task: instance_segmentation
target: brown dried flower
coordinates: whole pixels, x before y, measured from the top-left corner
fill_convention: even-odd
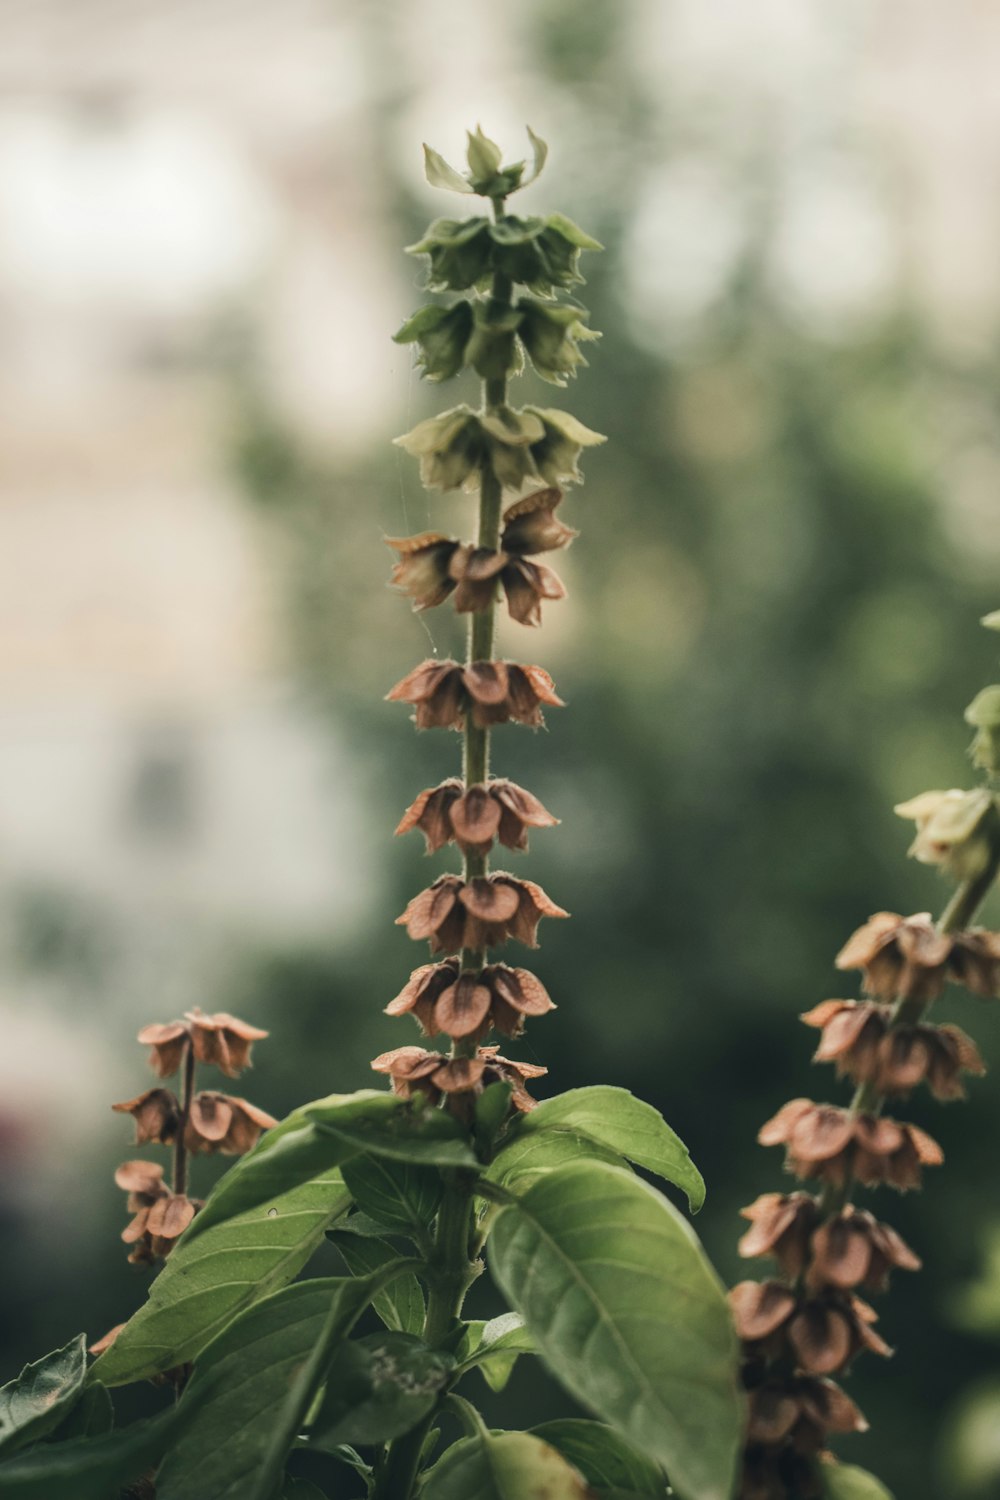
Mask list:
[[[502,1081],[512,1084],[512,1103],[524,1112],[536,1105],[524,1086],[527,1080],[545,1075],[548,1069],[500,1057],[497,1047],[481,1047],[473,1058],[450,1058],[444,1054],[406,1045],[380,1055],[371,1064],[373,1070],[390,1076],[393,1092],[404,1098],[410,1098],[416,1093],[422,1093],[436,1103],[443,1094],[478,1092],[493,1082]]]
[[[788,1276],[797,1277],[807,1264],[810,1235],[819,1221],[819,1206],[816,1199],[805,1193],[799,1192],[788,1195],[768,1193],[757,1198],[754,1203],[741,1210],[742,1216],[750,1220],[752,1226],[739,1240],[739,1252],[745,1259],[771,1254]]]
[[[552,679],[543,668],[504,661],[481,661],[463,665],[451,660],[439,661],[428,659],[415,668],[386,694],[386,700],[407,702],[415,706],[414,719],[418,729],[439,728],[463,729],[467,711],[474,725],[483,728],[513,720],[536,729],[544,723],[540,705],[562,706],[563,701],[556,695]]]
[[[187,1028],[180,1020],[165,1024],[153,1023],[142,1028],[136,1037],[139,1042],[150,1047],[149,1064],[158,1077],[165,1078],[176,1073],[181,1063],[189,1035]]]
[[[267,1032],[225,1012],[206,1015],[196,1008],[186,1013],[195,1057],[198,1061],[216,1066],[228,1077],[235,1077],[251,1065],[251,1052],[253,1043],[269,1036]]]
[[[128,1193],[127,1207],[135,1217],[122,1233],[122,1240],[131,1246],[129,1261],[136,1264],[150,1264],[168,1254],[174,1242],[193,1219],[198,1205],[185,1195],[173,1193],[162,1180],[162,1168],[157,1164],[139,1160],[124,1162],[115,1173],[116,1184]]]
[[[939,932],[926,912],[905,919],[897,913],[879,912],[855,932],[835,958],[838,969],[861,968],[864,973],[864,986],[869,994],[885,1000],[903,996],[926,1002],[939,998],[947,980],[962,984],[973,992],[988,997],[1000,993],[1000,935],[977,928],[952,934]]]
[[[823,1448],[830,1433],[866,1432],[868,1424],[857,1406],[837,1384],[828,1379],[811,1376],[794,1375],[783,1378],[770,1379],[750,1392],[748,1440],[753,1443],[774,1445],[788,1441],[798,1452],[814,1454]]]
[[[112,1109],[116,1112],[131,1114],[135,1123],[135,1145],[141,1145],[150,1142],[169,1145],[176,1137],[180,1114],[177,1098],[172,1092],[161,1088],[153,1088],[128,1101],[112,1104]]]
[[[247,1100],[212,1091],[201,1091],[192,1099],[184,1138],[187,1149],[195,1153],[220,1153],[230,1155],[241,1155],[253,1148],[263,1131],[277,1125],[276,1119]]]
[[[450,778],[435,788],[425,789],[406,810],[395,831],[398,836],[418,827],[424,835],[428,854],[434,853],[453,840],[464,853],[487,853],[495,838],[507,847],[522,852],[528,849],[528,827],[554,827],[558,822],[533,794],[504,778],[494,778],[487,783],[467,787],[459,778]]]
[[[520,1034],[526,1016],[540,1016],[555,1007],[540,981],[529,971],[500,964],[488,966],[478,973],[460,971],[456,960],[422,966],[414,971],[403,990],[385,1009],[387,1014],[395,1016],[412,1013],[426,1035],[444,1033],[453,1038],[487,1034],[491,1026],[511,1038]]]
[[[507,511],[499,549],[477,547],[441,533],[429,532],[406,538],[387,539],[387,544],[399,553],[399,560],[393,567],[391,582],[413,600],[416,611],[438,606],[454,593],[457,612],[480,612],[492,605],[498,584],[503,587],[512,619],[528,625],[540,625],[542,601],[565,597],[565,590],[557,575],[546,566],[528,561],[526,555],[567,545],[577,533],[556,520],[553,512],[563,498],[559,489],[545,489],[523,498]]]
[[[964,1071],[981,1077],[987,1069],[974,1043],[961,1029],[951,1024],[936,1025],[925,1023],[894,1025],[886,1008],[875,1003],[846,1000],[827,1000],[801,1016],[807,1025],[823,1029],[823,1035],[814,1060],[835,1062],[838,1076],[848,1076],[857,1082],[872,1083],[881,1094],[905,1094],[924,1081],[935,1096],[943,1100],[965,1097],[961,1076]]]
[[[826,1292],[818,1296],[804,1296],[781,1282],[741,1282],[728,1293],[738,1336],[752,1346],[764,1345],[766,1354],[773,1359],[790,1354],[800,1369],[809,1375],[830,1375],[844,1368],[863,1348],[887,1357],[892,1351],[872,1329],[877,1314],[863,1300],[852,1294]]]
[[[812,1236],[811,1245],[812,1257],[807,1280],[814,1286],[829,1286],[842,1290],[860,1286],[874,1292],[885,1290],[892,1269],[919,1270],[922,1262],[891,1226],[877,1221],[871,1213],[848,1204],[840,1213],[826,1221]]]
[[[903,1191],[920,1186],[922,1166],[941,1164],[944,1155],[935,1141],[918,1127],[870,1114],[855,1114],[837,1107],[801,1098],[790,1101],[759,1131],[758,1140],[763,1145],[786,1144],[786,1168],[801,1178],[813,1178],[841,1186],[853,1177],[869,1187],[885,1182]]]
[[[428,939],[432,953],[453,953],[465,948],[480,950],[496,946],[511,937],[530,947],[537,947],[537,927],[542,916],[565,917],[569,914],[556,905],[535,882],[521,880],[502,871],[466,882],[456,875],[443,875],[410,901],[405,911],[397,920],[397,925],[405,925],[409,936],[416,941]]]

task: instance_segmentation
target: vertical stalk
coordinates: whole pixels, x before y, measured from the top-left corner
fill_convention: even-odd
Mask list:
[[[182,1076],[182,1085],[180,1101],[180,1111],[174,1143],[172,1177],[172,1189],[175,1194],[182,1195],[186,1193],[188,1160],[185,1138],[193,1093],[195,1062],[192,1040],[189,1036],[186,1042],[181,1066]]]

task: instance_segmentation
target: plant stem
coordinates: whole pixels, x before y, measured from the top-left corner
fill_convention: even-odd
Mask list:
[[[987,863],[979,875],[966,880],[957,888],[937,923],[938,930],[944,935],[964,929],[974,918],[994,883],[1000,868],[1000,843],[994,843]],[[918,1023],[929,1008],[930,1002],[899,996],[893,1005],[889,1024],[890,1028]],[[865,1113],[878,1114],[884,1106],[885,1098],[871,1081],[858,1085],[848,1110],[853,1117]],[[838,1215],[850,1200],[854,1181],[849,1176],[843,1184],[826,1186],[820,1198],[820,1212],[824,1218]]]
[[[195,1066],[195,1060],[191,1038],[187,1038],[181,1067],[182,1075],[182,1086],[180,1102],[180,1111],[174,1143],[172,1177],[172,1189],[175,1194],[182,1195],[186,1193],[188,1159],[185,1138],[193,1094]]]
[[[482,1268],[470,1256],[473,1204],[473,1183],[457,1172],[447,1186],[438,1214],[428,1280],[428,1302],[423,1334],[424,1340],[431,1348],[449,1347],[468,1289]],[[372,1500],[410,1500],[425,1441],[439,1407],[419,1424],[389,1446],[375,1478]],[[500,536],[503,488],[487,454],[481,472],[477,546],[496,551]],[[466,788],[488,781],[490,731],[473,723],[471,711],[466,716],[463,740],[463,779]],[[495,594],[487,608],[471,615],[467,638],[467,663],[490,661],[494,656],[496,601]],[[484,412],[494,415],[507,404],[507,380],[504,376],[483,380],[482,403]],[[489,867],[488,853],[464,854],[463,878],[466,882],[487,875]],[[509,306],[512,288],[509,278],[498,273],[493,277],[492,298],[494,305]],[[486,949],[461,949],[460,968],[478,973],[487,961]],[[450,1095],[449,1104],[455,1114],[467,1124],[471,1123],[469,1095]],[[463,1038],[452,1042],[451,1057],[475,1056],[476,1038]],[[493,201],[494,215],[499,219],[503,206],[503,199]]]

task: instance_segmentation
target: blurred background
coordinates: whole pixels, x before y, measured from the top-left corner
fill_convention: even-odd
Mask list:
[[[552,1068],[551,1089],[613,1081],[654,1101],[688,1142],[710,1185],[698,1229],[724,1277],[738,1279],[739,1206],[783,1183],[779,1154],[755,1145],[756,1128],[790,1095],[834,1090],[796,1013],[853,987],[831,965],[848,933],[874,910],[939,908],[947,894],[934,873],[905,861],[908,834],[891,805],[926,788],[970,784],[962,707],[996,672],[997,642],[976,621],[999,604],[1000,11],[980,0],[757,0],[510,0],[503,6],[403,0],[0,0],[0,1380],[82,1327],[95,1338],[146,1295],[118,1240],[124,1208],[110,1174],[131,1149],[128,1125],[108,1107],[149,1085],[136,1028],[190,1008],[229,1009],[271,1030],[241,1090],[275,1115],[313,1095],[369,1084],[369,1057],[417,1035],[380,1012],[423,956],[391,921],[434,870],[390,831],[415,791],[458,769],[456,737],[416,734],[383,693],[420,658],[459,642],[446,610],[418,618],[388,592],[386,535],[469,525],[470,501],[429,499],[391,436],[476,390],[468,376],[442,391],[422,384],[390,335],[422,298],[420,265],[400,252],[432,217],[466,209],[423,183],[421,140],[461,164],[465,129],[478,121],[517,158],[527,122],[551,143],[550,165],[516,210],[567,212],[608,247],[584,266],[599,344],[575,388],[557,395],[526,377],[517,399],[562,405],[610,436],[563,509],[583,536],[560,565],[572,596],[548,608],[540,637],[504,622],[503,651],[550,667],[568,704],[539,736],[512,727],[497,734],[496,769],[530,786],[565,821],[519,864],[577,918],[548,928],[535,967],[561,1007],[517,1047]],[[882,1204],[926,1262],[922,1277],[898,1277],[880,1326],[900,1352],[891,1368],[863,1362],[851,1384],[874,1430],[844,1447],[898,1493],[1000,1496],[1000,1026],[994,1008],[956,994],[941,1009],[974,1032],[995,1069],[963,1107],[909,1106],[949,1156],[923,1197]],[[567,1406],[543,1376],[525,1374],[492,1419],[526,1423]]]

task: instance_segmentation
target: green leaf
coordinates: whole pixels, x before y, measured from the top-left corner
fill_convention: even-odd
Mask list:
[[[570,219],[561,213],[551,213],[546,220],[546,228],[554,231],[570,244],[578,249],[592,251],[601,251],[605,248],[599,241],[586,233]]]
[[[191,1413],[178,1441],[171,1448],[157,1477],[157,1500],[271,1500],[290,1450],[338,1343],[345,1338],[371,1296],[372,1284],[366,1279],[328,1278],[287,1287],[249,1309],[203,1352],[178,1408],[181,1414]]]
[[[500,166],[502,158],[501,148],[484,134],[481,127],[477,125],[476,132],[468,132],[467,158],[471,181],[474,187],[486,186],[496,174]]]
[[[419,1281],[412,1271],[407,1271],[381,1287],[373,1296],[372,1303],[376,1312],[389,1330],[419,1335],[423,1330],[426,1313],[425,1299]],[[367,1235],[363,1236],[351,1232],[349,1226],[341,1231],[327,1231],[327,1237],[339,1251],[352,1275],[371,1275],[401,1259],[395,1247],[384,1240]]]
[[[656,1109],[621,1088],[599,1085],[571,1090],[542,1102],[522,1120],[520,1131],[524,1136],[567,1127],[622,1155],[637,1165],[657,1174],[686,1192],[692,1212],[697,1212],[705,1200],[705,1184],[686,1147]]]
[[[506,1313],[486,1322],[470,1323],[466,1325],[467,1332],[458,1356],[462,1371],[478,1367],[487,1383],[495,1391],[501,1391],[507,1384],[517,1359],[523,1353],[537,1354],[537,1346],[533,1336],[524,1326],[522,1318],[516,1313]]]
[[[359,1151],[370,1152],[399,1161],[428,1165],[464,1167],[479,1171],[479,1163],[473,1152],[466,1132],[456,1119],[446,1112],[406,1101],[390,1093],[368,1091],[362,1108],[360,1095],[346,1096],[352,1107],[328,1101],[306,1107],[305,1112],[321,1132],[326,1133]]]
[[[26,1366],[17,1378],[0,1388],[0,1452],[5,1456],[25,1444],[36,1440],[59,1425],[82,1394],[86,1373],[86,1339],[82,1333],[65,1346]]]
[[[108,1435],[57,1444],[41,1444],[0,1464],[0,1494],[5,1500],[66,1500],[107,1500],[158,1462],[182,1421],[179,1407],[174,1407],[152,1420],[136,1423]]]
[[[547,143],[533,132],[529,125],[526,130],[533,149],[533,162],[531,174],[522,182],[522,187],[526,187],[536,180],[542,172],[547,159],[549,149]]]
[[[442,1197],[444,1185],[439,1172],[434,1169],[365,1154],[355,1158],[344,1167],[343,1174],[345,1182],[358,1206],[382,1226],[411,1235],[422,1235],[430,1226]]]
[[[893,1500],[891,1493],[871,1474],[857,1467],[834,1464],[822,1466],[820,1470],[825,1500]]]
[[[55,1430],[47,1437],[45,1441],[62,1442],[85,1437],[95,1437],[111,1432],[114,1426],[115,1416],[112,1400],[106,1387],[99,1383],[93,1383],[86,1386],[78,1401],[72,1406],[68,1414]]]
[[[612,1491],[649,1500],[664,1500],[668,1493],[667,1482],[661,1470],[629,1445],[611,1428],[604,1424],[580,1419],[562,1419],[549,1422],[532,1429],[533,1434],[550,1444],[581,1472],[586,1480],[601,1492]]]
[[[603,1161],[612,1165],[625,1166],[622,1157],[589,1136],[568,1129],[553,1127],[547,1130],[527,1133],[520,1128],[498,1153],[486,1174],[487,1179],[504,1186],[519,1181],[519,1189],[526,1185],[525,1179],[539,1176],[567,1164],[587,1159]]]
[[[400,1333],[379,1333],[341,1345],[329,1370],[323,1402],[310,1427],[310,1439],[316,1446],[327,1447],[342,1444],[375,1444],[388,1441],[409,1431],[435,1408],[455,1362],[448,1356],[430,1348],[418,1338]]]
[[[667,1468],[678,1493],[693,1500],[729,1500],[743,1422],[742,1403],[737,1387],[737,1344],[724,1291],[687,1222],[661,1194],[623,1169],[594,1161],[563,1167],[540,1177],[497,1215],[491,1234],[490,1266],[498,1286],[535,1335],[542,1358],[568,1391],[649,1457]]]
[[[423,147],[425,173],[427,180],[432,186],[462,193],[470,194],[474,191],[470,183],[439,154],[425,143]]]
[[[456,1443],[426,1475],[420,1492],[421,1500],[591,1500],[587,1486],[581,1475],[552,1447],[530,1434],[510,1432],[472,1437]]]
[[[175,1249],[186,1248],[212,1228],[252,1211],[299,1186],[322,1175],[327,1175],[357,1152],[344,1142],[334,1141],[310,1122],[298,1122],[296,1128],[273,1139],[267,1135],[222,1177]]]
[[[330,1172],[209,1230],[195,1240],[184,1235],[151,1288],[148,1299],[92,1368],[90,1376],[111,1387],[147,1378],[194,1358],[239,1312],[291,1281],[314,1253],[331,1223],[348,1209],[351,1199],[338,1173]]]

